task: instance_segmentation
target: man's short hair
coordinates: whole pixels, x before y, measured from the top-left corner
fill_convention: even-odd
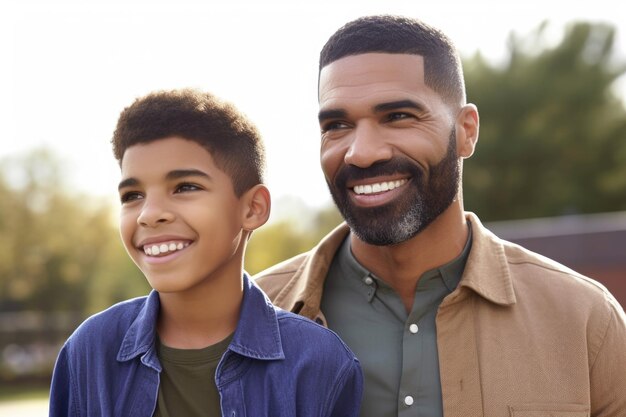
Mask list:
[[[425,83],[442,97],[445,102],[455,107],[464,105],[466,100],[463,73],[460,58],[452,41],[441,31],[418,20],[406,17],[386,15],[378,15],[359,18],[346,24],[335,32],[326,43],[320,53],[319,71],[331,63],[344,57],[368,53],[385,53],[421,55],[424,59]]]
[[[147,143],[174,136],[196,142],[210,152],[217,167],[230,176],[235,193],[239,198],[245,191],[262,182],[265,163],[265,154],[261,137],[256,127],[238,110],[231,104],[223,101],[209,93],[191,89],[182,89],[169,91],[157,91],[140,98],[121,112],[112,140],[113,150],[116,159],[121,164],[125,151],[133,145]]]

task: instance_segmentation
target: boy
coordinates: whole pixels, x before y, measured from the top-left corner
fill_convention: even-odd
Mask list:
[[[86,320],[67,341],[58,357],[52,380],[50,416],[299,416],[358,416],[363,377],[357,360],[335,334],[307,320],[275,308],[243,271],[244,248],[252,231],[268,221],[271,195],[262,183],[264,152],[257,129],[236,109],[209,94],[188,90],[153,93],[137,100],[121,113],[112,141],[115,156],[120,164],[122,179],[119,186],[121,204],[120,233],[127,252],[154,289],[149,296],[122,302]]]

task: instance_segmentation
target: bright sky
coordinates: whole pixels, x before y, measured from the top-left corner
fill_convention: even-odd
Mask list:
[[[574,20],[611,22],[617,28],[620,57],[626,61],[626,6],[615,0],[526,1],[506,2],[495,0],[456,1],[384,0],[239,1],[133,1],[129,0],[93,1],[4,1],[0,6],[0,127],[2,132],[0,158],[24,152],[34,147],[47,146],[65,161],[70,183],[77,191],[109,196],[115,201],[119,171],[111,153],[109,141],[120,111],[137,97],[156,89],[195,87],[211,91],[238,106],[256,123],[264,136],[268,155],[268,182],[275,201],[286,196],[300,197],[308,206],[318,207],[331,201],[318,163],[319,130],[317,123],[317,61],[319,50],[331,34],[344,23],[362,15],[382,13],[402,14],[417,17],[440,28],[454,40],[463,56],[469,56],[478,50],[490,60],[503,58],[509,33],[527,34],[545,20],[549,20],[551,33],[559,34],[563,25]],[[623,76],[619,84],[620,93],[626,100],[626,81]]]

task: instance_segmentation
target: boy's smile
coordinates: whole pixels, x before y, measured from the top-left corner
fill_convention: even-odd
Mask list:
[[[198,143],[178,137],[170,137],[132,146],[125,151],[121,166],[122,180],[119,186],[119,192],[122,205],[120,220],[120,233],[126,249],[133,260],[145,275],[152,287],[162,293],[186,291],[224,276],[240,275],[241,261],[236,254],[241,250],[243,233],[241,217],[243,206],[240,199],[235,195],[230,177],[216,166],[210,153]]]
[[[152,244],[152,243],[140,245],[140,247],[143,247],[144,251],[147,256],[165,256],[169,252],[179,251],[185,248],[189,245],[189,242],[179,242],[172,241],[168,243],[160,243]]]

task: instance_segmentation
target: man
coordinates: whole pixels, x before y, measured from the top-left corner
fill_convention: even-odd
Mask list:
[[[602,285],[548,259],[501,240],[484,228],[475,214],[464,211],[461,188],[462,160],[471,156],[478,140],[479,120],[477,107],[466,103],[461,63],[453,45],[443,33],[418,21],[400,17],[380,16],[357,19],[338,30],[325,45],[320,56],[319,91],[319,118],[321,130],[321,163],[332,196],[347,223],[339,226],[310,251],[259,274],[258,282],[278,306],[314,319],[336,331],[359,357],[366,377],[361,417],[409,416],[626,416],[626,318],[621,307]]]

